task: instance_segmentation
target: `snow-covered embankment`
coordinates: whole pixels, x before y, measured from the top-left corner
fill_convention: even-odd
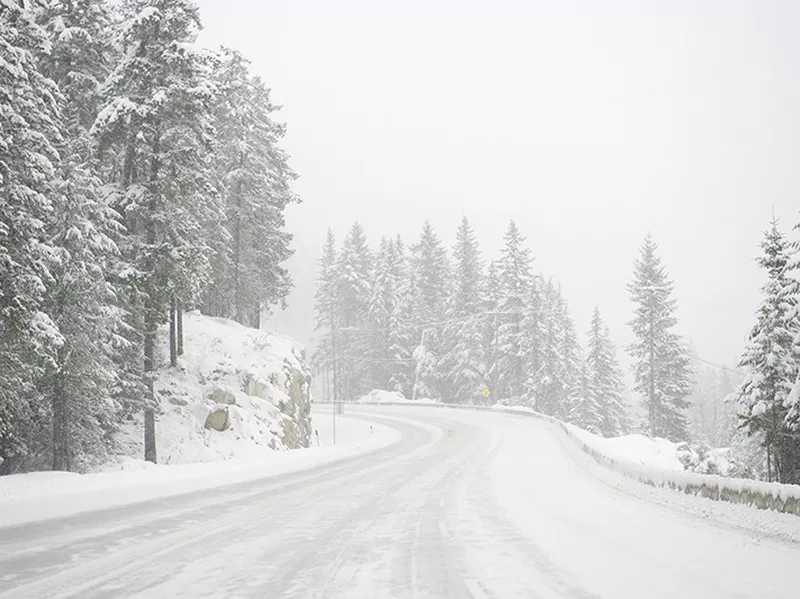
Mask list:
[[[329,412],[313,411],[308,391],[309,376],[302,347],[290,338],[251,329],[225,319],[208,318],[193,311],[184,315],[185,353],[178,360],[178,368],[161,368],[156,384],[160,405],[156,426],[158,465],[143,461],[141,417],[137,415],[118,435],[120,453],[114,460],[92,473],[39,472],[0,477],[0,527],[61,517],[214,488],[264,479],[321,465],[382,447],[395,442],[399,436],[395,429],[343,416],[337,417],[337,445],[333,447]],[[314,431],[319,430],[319,446]],[[161,351],[167,349],[164,337]]]

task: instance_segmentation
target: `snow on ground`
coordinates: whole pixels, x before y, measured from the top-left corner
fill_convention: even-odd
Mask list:
[[[419,398],[412,400],[405,398],[402,393],[377,389],[375,389],[357,400],[358,403],[383,403],[387,404],[398,403],[420,404],[424,403],[429,404],[439,404],[441,402],[428,398]]]
[[[303,446],[296,430],[309,427],[304,415],[294,410],[289,391],[289,376],[292,371],[306,373],[302,346],[290,338],[249,328],[227,319],[207,317],[195,311],[184,314],[185,354],[178,359],[178,368],[161,368],[155,386],[161,405],[156,426],[158,461],[163,464],[180,464],[238,458],[258,458],[272,450]],[[108,465],[105,469],[129,469],[143,466],[143,420],[139,415],[124,427],[117,437],[122,455],[118,463]],[[207,417],[214,411],[227,413],[227,429],[222,431],[206,428]],[[162,358],[167,351],[166,329],[162,328],[160,337]]]
[[[580,440],[601,453],[611,458],[660,469],[683,471],[684,467],[678,457],[678,448],[680,444],[660,438],[652,438],[639,434],[633,434],[610,438],[604,438],[586,431],[575,426],[569,426],[572,433]]]
[[[332,447],[332,425],[327,413],[316,410],[311,414],[320,433],[320,446],[281,452],[268,450],[240,459],[213,462],[175,465],[157,465],[131,459],[123,471],[82,474],[55,472],[41,472],[0,477],[0,528],[8,526],[126,505],[143,501],[272,477],[281,474],[306,469],[379,449],[396,442],[399,438],[397,431],[389,427],[342,415],[337,416],[337,445]]]

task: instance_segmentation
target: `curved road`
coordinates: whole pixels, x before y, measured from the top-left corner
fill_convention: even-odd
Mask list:
[[[601,474],[550,424],[509,415],[438,408],[347,406],[347,413],[396,428],[402,435],[401,441],[369,454],[353,457],[322,467],[252,482],[52,521],[0,529],[0,597],[280,597],[547,598],[554,597],[662,598],[800,597],[800,545],[708,517],[664,500],[653,500],[654,490],[634,484],[618,484]],[[777,524],[786,525],[785,516],[774,515]]]

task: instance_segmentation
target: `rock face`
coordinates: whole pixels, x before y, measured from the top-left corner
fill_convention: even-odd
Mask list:
[[[286,383],[289,402],[283,402],[280,406],[282,413],[289,417],[283,420],[283,443],[290,448],[309,447],[311,442],[310,399],[310,391],[311,376],[308,371],[301,371],[286,360],[284,364],[284,371],[286,375]],[[298,359],[298,363],[307,368],[302,356],[294,356]]]
[[[271,399],[270,390],[270,386],[257,376],[251,375],[246,378],[244,392],[248,395],[268,400]]]
[[[184,317],[185,352],[178,360],[179,368],[162,367],[154,384],[161,406],[157,426],[159,453],[163,460],[172,463],[226,459],[237,455],[240,450],[248,455],[257,447],[277,451],[310,446],[311,441],[310,400],[310,372],[303,347],[289,337],[246,327],[230,320],[205,316],[197,312],[185,312]],[[132,426],[124,434],[124,447],[131,447],[131,455],[140,455],[141,430]],[[159,331],[163,354],[167,353],[168,330]]]
[[[235,405],[236,401],[236,396],[230,391],[219,387],[215,387],[210,394],[210,399],[216,403],[220,404],[229,405]]]
[[[229,416],[227,407],[223,407],[211,411],[206,418],[205,424],[205,428],[215,430],[221,432],[227,430],[229,426]]]

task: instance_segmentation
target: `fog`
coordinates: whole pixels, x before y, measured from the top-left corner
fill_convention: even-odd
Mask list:
[[[360,0],[201,1],[204,45],[224,44],[241,50],[272,89],[288,131],[283,144],[299,177],[295,189],[304,202],[288,211],[288,229],[294,234],[296,254],[288,265],[297,284],[286,311],[276,315],[269,326],[307,343],[313,334],[313,295],[317,256],[328,225],[340,240],[353,220],[360,220],[375,244],[381,235],[398,233],[412,241],[427,217],[450,246],[461,214],[469,216],[489,257],[499,248],[508,219],[516,219],[535,255],[535,268],[560,280],[580,330],[585,330],[593,305],[599,304],[620,347],[628,343],[631,306],[626,291],[637,249],[648,230],[653,233],[676,287],[681,331],[704,360],[731,365],[735,361],[754,318],[762,277],[752,258],[774,212],[786,230],[798,221],[800,133],[797,29],[800,5],[792,2],[603,2],[459,1],[382,3]]]

